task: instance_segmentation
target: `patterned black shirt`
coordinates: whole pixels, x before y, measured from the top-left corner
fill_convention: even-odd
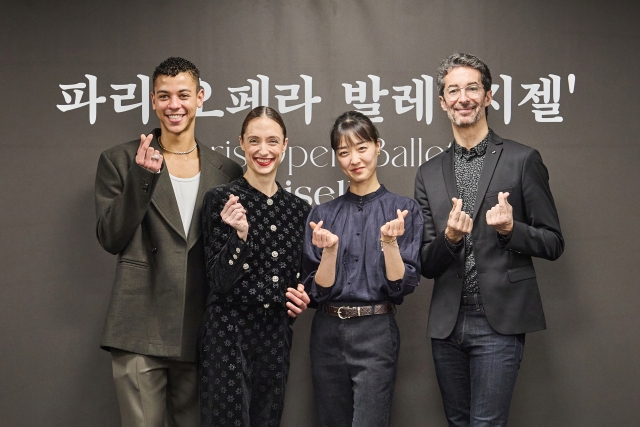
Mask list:
[[[208,284],[210,286],[207,306],[211,304],[280,306],[285,310],[286,299],[284,295],[288,287],[297,287],[301,262],[304,231],[307,217],[311,208],[305,201],[286,191],[278,184],[278,191],[270,197],[251,186],[243,177],[231,183],[212,188],[205,195],[203,207],[203,231]],[[220,214],[230,195],[239,196],[239,201],[245,209],[249,226],[249,232],[246,242],[239,238],[233,228],[222,221]]]
[[[488,133],[480,143],[468,150],[454,142],[454,169],[458,194],[463,203],[462,210],[473,218],[474,216],[474,208],[479,181],[483,166],[488,143],[491,138],[493,133],[491,128]],[[463,286],[463,294],[479,293],[477,272],[475,259],[473,251],[473,240],[471,234],[467,234],[464,239],[465,245],[465,264]]]

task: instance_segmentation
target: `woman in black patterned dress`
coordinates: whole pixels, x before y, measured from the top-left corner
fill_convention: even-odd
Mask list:
[[[306,202],[284,190],[275,180],[277,168],[287,147],[286,128],[278,112],[268,107],[256,107],[244,120],[239,141],[246,158],[247,170],[244,177],[225,185],[212,188],[205,196],[203,210],[203,230],[209,293],[198,345],[201,416],[201,426],[207,426],[279,426],[284,402],[284,393],[288,374],[292,332],[289,321],[306,309],[309,299],[302,285],[298,284],[305,223],[310,207]]]

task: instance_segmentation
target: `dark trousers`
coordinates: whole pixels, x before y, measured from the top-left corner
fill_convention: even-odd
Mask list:
[[[201,427],[276,427],[280,425],[290,361],[290,351],[293,332],[289,324],[289,318],[282,308],[275,309],[258,306],[233,306],[211,305],[206,311],[199,342],[199,359],[198,366],[200,395]]]
[[[323,313],[319,308],[314,316],[311,333],[310,346],[312,377],[317,410],[322,427],[389,427],[391,404],[395,384],[400,340],[399,331],[393,313],[343,319]]]
[[[437,377],[443,400],[445,412],[450,426],[494,427],[507,425],[510,403],[523,353],[525,338],[524,334],[510,335],[502,335],[493,330],[487,321],[483,305],[461,305],[459,312],[457,323],[451,335],[445,339],[432,339],[432,351]]]

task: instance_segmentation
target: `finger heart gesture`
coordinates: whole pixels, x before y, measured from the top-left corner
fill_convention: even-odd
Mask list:
[[[506,192],[498,192],[498,203],[486,212],[486,218],[487,224],[497,230],[501,234],[505,235],[510,233],[513,229],[513,209],[507,199],[510,193]]]
[[[473,221],[471,217],[462,210],[462,199],[454,198],[452,199],[453,205],[452,210],[450,211],[445,232],[447,239],[454,243],[458,242],[467,234],[471,233],[473,226]]]
[[[401,211],[397,209],[398,218],[388,222],[383,225],[380,230],[382,239],[388,239],[401,236],[404,234],[404,219],[408,214],[408,210]]]
[[[239,201],[239,197],[231,194],[222,211],[221,212],[221,217],[224,222],[236,230],[240,238],[246,241],[246,235],[247,237],[249,227],[246,215],[246,211]]]
[[[138,165],[156,174],[162,168],[163,157],[161,153],[150,146],[150,144],[153,138],[153,134],[146,135],[142,134],[139,147],[136,154],[135,160]]]
[[[314,222],[310,222],[309,225],[313,230],[312,239],[312,244],[319,248],[337,248],[339,237],[327,230],[322,228],[323,221],[319,221],[317,224]]]

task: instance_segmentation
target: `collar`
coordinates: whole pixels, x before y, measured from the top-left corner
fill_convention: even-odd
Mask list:
[[[279,183],[276,180],[277,189],[275,193],[270,197],[265,194],[254,187],[243,177],[238,178],[236,182],[239,186],[247,190],[251,193],[265,198],[270,199],[276,198],[280,196],[283,190]]]
[[[357,195],[351,192],[350,191],[350,186],[344,196],[349,201],[357,204],[361,206],[388,192],[382,183],[379,188],[375,192],[369,193],[363,196]]]
[[[470,149],[463,147],[454,141],[454,154],[457,159],[463,158],[468,161],[476,157],[481,157],[485,155],[488,145],[489,140],[493,137],[493,132],[490,128],[489,131],[482,141],[475,146]]]

